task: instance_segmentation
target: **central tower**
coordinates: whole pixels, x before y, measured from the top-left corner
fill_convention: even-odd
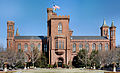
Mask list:
[[[70,51],[70,41],[69,26],[69,22],[70,16],[57,16],[57,14],[53,12],[53,9],[52,8],[48,8],[47,11],[48,16],[47,25],[47,33],[49,44],[49,64],[54,65],[56,63],[59,65],[57,66],[61,66],[63,64],[68,64],[68,62],[70,59],[70,53],[69,55]]]

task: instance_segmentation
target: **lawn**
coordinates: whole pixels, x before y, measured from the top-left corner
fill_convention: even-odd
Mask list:
[[[82,69],[78,68],[72,69],[61,69],[63,68],[55,69],[46,69],[36,68],[38,69],[25,70],[19,70],[16,72],[14,73],[103,73],[107,71],[99,70],[94,70]]]

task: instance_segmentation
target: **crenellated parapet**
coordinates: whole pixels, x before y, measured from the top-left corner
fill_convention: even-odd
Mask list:
[[[63,16],[59,15],[58,17],[57,13],[53,12],[53,9],[51,8],[47,8],[48,18],[48,20],[53,19],[70,19],[70,16],[68,15],[69,16],[65,15],[66,16],[62,15]]]
[[[65,19],[70,19],[70,18],[69,14],[68,16],[64,15],[66,16],[62,15],[63,16],[59,15],[60,16],[55,15],[57,16],[51,16],[51,19],[55,19],[53,18],[58,19],[62,19],[60,18]]]
[[[14,24],[14,21],[7,21],[7,24]]]

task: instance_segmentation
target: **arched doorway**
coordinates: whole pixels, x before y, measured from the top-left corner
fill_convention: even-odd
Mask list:
[[[61,57],[59,58],[58,59],[58,67],[62,67],[63,63],[63,58]]]

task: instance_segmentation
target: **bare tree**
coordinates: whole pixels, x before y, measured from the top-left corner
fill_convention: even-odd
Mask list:
[[[107,65],[114,63],[112,62],[118,63],[120,59],[120,54],[119,56],[120,50],[120,49],[113,49],[115,50],[105,51],[99,51],[98,56],[99,61],[101,64],[102,65],[108,64]]]
[[[0,53],[0,59],[3,65],[5,61],[6,62],[10,65],[14,67],[15,66],[17,62],[22,61],[20,62],[24,62],[24,53],[21,51],[16,51],[12,49],[8,49],[5,51]]]
[[[40,52],[37,47],[35,47],[30,51],[26,52],[26,54],[31,62],[33,63],[33,68],[34,66],[34,64],[41,56]]]

